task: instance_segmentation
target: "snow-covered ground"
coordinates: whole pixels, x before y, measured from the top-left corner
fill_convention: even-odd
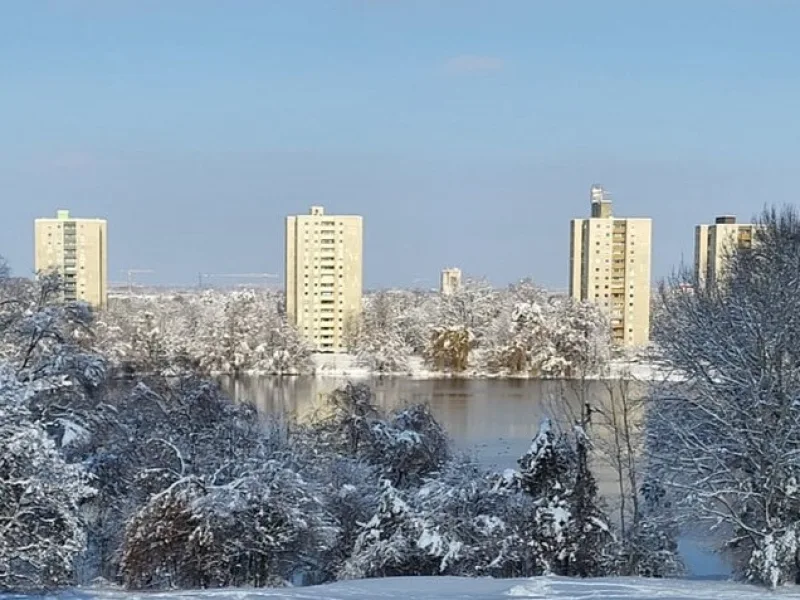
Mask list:
[[[285,589],[249,589],[148,593],[84,590],[66,592],[46,597],[64,600],[139,600],[164,600],[198,598],[213,600],[381,600],[493,600],[497,599],[566,600],[760,600],[765,598],[800,599],[800,590],[790,587],[771,592],[760,588],[725,582],[674,580],[651,580],[627,578],[584,580],[546,577],[530,579],[502,580],[447,577],[411,577],[352,581],[312,587]],[[0,594],[0,598],[6,599],[26,597]]]
[[[356,364],[356,356],[348,354],[313,353],[312,358],[315,376],[321,377],[332,377],[354,379],[365,379],[371,376],[367,369]]]
[[[336,354],[314,353],[312,357],[315,375],[319,377],[331,377],[357,380],[370,378],[377,375],[357,363],[357,357],[351,354]],[[635,362],[624,360],[613,360],[609,366],[609,378],[619,378],[625,376],[629,376],[638,381],[661,381],[675,378],[675,374],[668,371],[661,365],[645,361]],[[409,358],[409,372],[393,374],[394,376],[407,377],[414,379],[433,379],[449,377],[448,374],[429,370],[421,357],[413,356]],[[497,377],[486,373],[473,372],[469,371],[458,376],[464,378],[474,378]],[[522,374],[511,378],[526,378]]]

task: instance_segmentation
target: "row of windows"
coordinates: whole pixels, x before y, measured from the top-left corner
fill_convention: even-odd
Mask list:
[[[316,322],[318,321],[326,324],[335,322],[335,317],[331,316],[323,316],[321,317],[315,317],[312,319],[307,319],[307,322]],[[338,319],[340,324],[344,322],[344,319],[341,315]]]
[[[86,225],[82,223],[78,224],[74,222],[67,222],[65,223],[64,224],[64,228],[67,229],[75,229],[77,225],[82,230],[85,226]],[[55,227],[61,230],[62,226],[63,225],[59,224],[56,224]],[[52,229],[53,225],[48,225],[48,229]]]
[[[334,291],[328,291],[316,292],[316,291],[312,293],[315,296],[329,297],[334,295]],[[304,295],[305,296],[309,296],[309,292],[305,290]]]
[[[341,247],[343,244],[343,238],[335,238],[316,236],[304,236],[303,241],[306,247],[325,244],[329,246],[338,244]],[[326,233],[325,236],[330,236],[331,234]]]

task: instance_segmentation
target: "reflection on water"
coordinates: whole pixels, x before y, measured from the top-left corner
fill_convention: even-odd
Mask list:
[[[427,403],[458,446],[473,453],[484,465],[503,470],[515,466],[517,458],[527,449],[543,418],[548,417],[564,424],[570,424],[584,402],[589,402],[594,406],[602,406],[609,394],[609,382],[587,382],[528,380],[519,379],[505,380],[434,379],[415,380],[404,378],[376,378],[367,382],[373,390],[377,404],[387,411],[413,403]],[[221,385],[235,400],[252,402],[262,413],[291,415],[300,420],[306,419],[331,391],[346,384],[345,379],[308,377],[286,378],[253,376],[221,379]],[[598,472],[603,480],[609,479]]]

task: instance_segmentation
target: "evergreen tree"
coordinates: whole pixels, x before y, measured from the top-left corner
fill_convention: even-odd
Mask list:
[[[574,427],[576,451],[575,453],[576,469],[574,488],[571,499],[573,510],[568,536],[572,547],[569,552],[570,560],[565,574],[586,577],[602,575],[608,567],[608,549],[612,538],[606,516],[600,507],[596,480],[590,468],[589,461],[590,442],[581,426]]]
[[[520,460],[520,482],[523,488],[534,500],[536,508],[533,523],[540,560],[544,566],[544,571],[566,576],[595,576],[603,574],[607,568],[607,549],[612,537],[597,496],[597,485],[589,465],[589,442],[582,428],[576,426],[572,440],[568,435],[554,432],[549,420],[544,420],[529,450]]]

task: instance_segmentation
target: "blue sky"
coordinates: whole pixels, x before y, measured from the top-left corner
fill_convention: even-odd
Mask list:
[[[283,272],[283,217],[321,203],[330,211],[365,216],[365,283],[370,287],[435,284],[440,268],[453,265],[501,284],[528,276],[552,288],[567,287],[569,218],[587,215],[589,185],[599,181],[614,193],[616,214],[654,218],[654,278],[662,277],[692,253],[693,226],[726,212],[749,217],[767,203],[794,203],[800,147],[800,2],[789,0],[486,0],[34,0],[0,3],[0,250],[18,274],[32,272],[32,220],[67,207],[76,215],[108,217],[111,280],[123,280],[123,268],[154,268],[150,282],[192,283],[200,272]]]

